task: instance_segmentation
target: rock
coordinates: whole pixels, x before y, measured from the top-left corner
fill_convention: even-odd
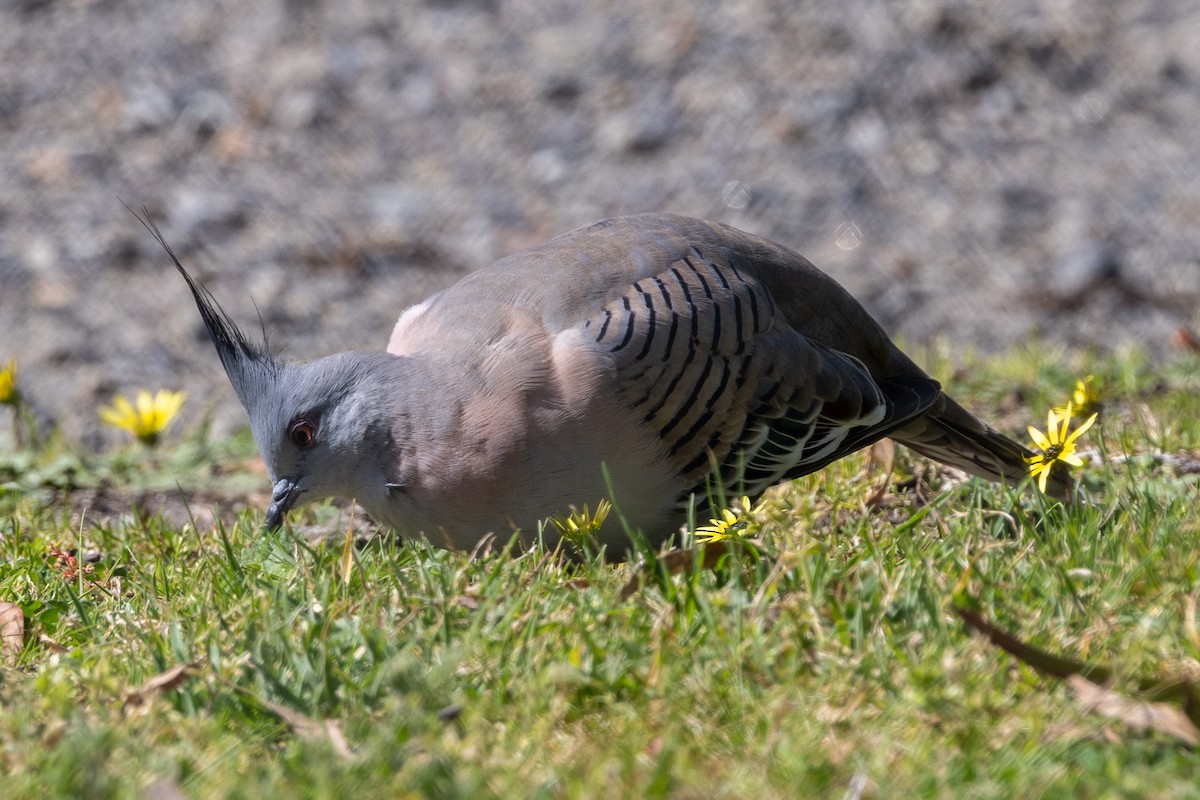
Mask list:
[[[1122,279],[1120,259],[1113,249],[1102,242],[1091,240],[1082,243],[1070,251],[1053,266],[1048,275],[1048,291],[1064,303],[1077,304],[1082,303],[1092,291],[1106,284],[1115,285]]]
[[[124,87],[122,114],[122,127],[126,132],[143,133],[157,130],[175,115],[175,105],[168,91],[158,84],[138,82]]]
[[[211,397],[218,434],[245,421],[191,307],[160,249],[120,204],[150,208],[173,246],[247,330],[258,323],[249,295],[258,300],[277,343],[293,355],[333,351],[371,320],[381,345],[398,311],[471,268],[605,215],[662,209],[725,221],[774,239],[810,257],[869,301],[905,340],[941,335],[987,352],[1023,341],[1030,329],[1105,349],[1131,342],[1166,351],[1179,324],[1196,325],[1195,233],[1200,216],[1194,169],[1200,22],[1189,0],[1158,0],[1131,24],[1121,14],[1069,14],[1040,3],[979,9],[949,0],[899,0],[857,16],[836,5],[755,0],[699,6],[588,0],[548,8],[538,0],[435,0],[401,5],[386,0],[277,2],[177,0],[168,6],[14,0],[0,27],[0,49],[9,55],[0,78],[0,355],[20,358],[32,393],[71,438],[99,427],[79,392],[87,370],[155,384],[185,375],[195,396]],[[893,274],[894,251],[920,266],[912,275]]]

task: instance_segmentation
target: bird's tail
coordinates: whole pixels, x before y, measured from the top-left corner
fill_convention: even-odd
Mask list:
[[[929,412],[890,435],[893,439],[920,454],[984,478],[1014,485],[1029,477],[1030,469],[1026,459],[1032,452],[1016,442],[990,428],[949,397],[942,393]],[[1075,495],[1069,471],[1057,464],[1047,480],[1047,493],[1061,500],[1070,501]]]

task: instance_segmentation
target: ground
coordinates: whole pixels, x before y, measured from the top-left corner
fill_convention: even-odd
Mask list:
[[[0,359],[18,358],[29,401],[72,436],[94,446],[106,440],[94,410],[115,391],[163,387],[188,390],[187,424],[215,411],[218,432],[243,422],[185,290],[155,243],[122,204],[147,208],[188,263],[243,326],[265,328],[290,357],[302,359],[352,347],[381,349],[402,308],[497,257],[603,216],[646,210],[672,211],[729,222],[796,248],[843,282],[890,330],[910,343],[943,336],[957,350],[995,351],[1033,336],[1104,351],[1133,341],[1163,354],[1180,328],[1197,325],[1200,302],[1198,137],[1200,114],[1200,13],[1191,2],[860,2],[851,7],[781,0],[546,4],[540,0],[429,0],[425,2],[12,0],[0,11]]]
[[[963,3],[938,0],[857,3],[435,0],[421,2],[8,0],[0,5],[0,363],[17,358],[25,401],[65,436],[14,449],[9,407],[0,407],[0,768],[7,797],[596,797],[1196,797],[1200,639],[1197,626],[1198,356],[1200,177],[1200,13],[1190,1]],[[793,246],[840,280],[966,405],[1016,436],[1091,373],[1105,410],[1081,446],[1083,501],[1064,508],[1037,493],[970,481],[899,450],[891,472],[860,454],[771,493],[744,528],[754,539],[718,555],[638,553],[630,564],[548,550],[452,553],[379,535],[349,504],[297,508],[286,531],[262,531],[269,482],[183,284],[126,206],[145,210],[233,316],[300,359],[352,347],[381,348],[400,309],[493,259],[604,215],[658,209],[722,220]],[[187,390],[183,416],[152,449],[101,429],[95,409],[113,394],[145,387]],[[962,624],[974,613],[1017,638],[976,636]]]

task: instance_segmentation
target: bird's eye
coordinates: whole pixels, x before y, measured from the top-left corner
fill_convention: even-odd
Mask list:
[[[306,449],[314,444],[316,432],[314,425],[306,420],[300,419],[292,422],[288,430],[288,437],[292,444],[301,449]]]

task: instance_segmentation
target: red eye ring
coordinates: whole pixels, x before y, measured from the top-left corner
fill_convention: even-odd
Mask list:
[[[301,419],[293,422],[288,429],[288,437],[292,444],[300,449],[306,449],[310,447],[314,444],[316,435],[316,430],[314,426],[306,420]]]

